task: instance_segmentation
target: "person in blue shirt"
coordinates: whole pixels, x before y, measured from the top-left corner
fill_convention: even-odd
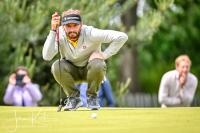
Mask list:
[[[101,84],[100,88],[99,89],[97,97],[98,96],[100,106],[103,107],[107,106],[110,107],[114,107],[115,105],[114,97],[112,93],[112,88],[110,83],[108,79],[108,78],[105,77]],[[86,93],[88,84],[85,82],[82,83],[77,85],[76,87],[79,88],[80,92],[80,96],[83,103],[83,106],[86,107],[87,105],[87,98]]]

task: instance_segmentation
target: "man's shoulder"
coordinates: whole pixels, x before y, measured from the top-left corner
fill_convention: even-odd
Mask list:
[[[82,30],[87,32],[93,30],[95,28],[93,26],[83,25],[82,28]]]
[[[96,36],[100,34],[99,31],[100,30],[92,26],[84,25],[83,24],[81,31],[82,29],[81,33],[83,36],[91,40],[95,39],[93,40],[97,41],[95,40]]]
[[[82,24],[82,29],[81,30],[87,33],[92,33],[90,32],[96,33],[94,32],[102,31],[104,29],[97,28],[93,26],[83,25]]]
[[[168,71],[165,73],[164,74],[162,77],[163,80],[168,80],[166,81],[170,80],[169,81],[176,79],[176,78],[178,75],[178,74],[176,70],[171,70],[169,71]]]
[[[163,76],[167,76],[167,77],[171,76],[175,76],[177,73],[177,71],[175,70],[169,70],[171,71],[167,71]]]

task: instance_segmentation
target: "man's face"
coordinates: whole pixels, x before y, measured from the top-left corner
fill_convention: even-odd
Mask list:
[[[78,39],[82,25],[83,24],[70,23],[69,24],[63,25],[63,27],[66,33],[68,38],[72,41],[74,41],[78,40]]]
[[[23,70],[18,70],[17,73],[19,75],[27,75],[27,72]]]
[[[176,68],[180,75],[184,75],[182,74],[187,75],[190,70],[190,64],[186,61],[181,61],[176,67]]]

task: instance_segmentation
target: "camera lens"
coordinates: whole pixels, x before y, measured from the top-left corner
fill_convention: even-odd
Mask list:
[[[25,75],[19,74],[17,74],[16,77],[16,85],[22,86],[23,85],[22,81]]]

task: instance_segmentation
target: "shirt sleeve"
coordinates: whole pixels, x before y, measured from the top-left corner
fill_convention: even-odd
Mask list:
[[[159,102],[161,105],[170,106],[177,105],[181,103],[181,101],[179,97],[175,96],[174,97],[170,96],[169,97],[168,91],[169,93],[169,86],[170,82],[167,74],[166,74],[162,77],[160,85],[158,98]]]
[[[6,92],[3,99],[5,104],[13,104],[13,94],[15,90],[15,86],[11,84],[8,84],[6,91]]]
[[[96,41],[102,43],[109,43],[109,46],[103,51],[104,59],[106,59],[112,56],[113,54],[114,56],[125,43],[128,39],[128,37],[125,33],[117,31],[109,30],[103,30],[95,28],[92,28],[91,33],[91,37],[93,41]]]
[[[39,85],[30,83],[28,84],[26,84],[25,87],[27,89],[31,96],[34,101],[40,101],[42,99],[42,95],[39,89]]]
[[[50,31],[48,36],[47,37],[46,41],[45,41],[42,53],[43,57],[43,59],[48,61],[52,60],[55,55],[56,55],[58,51],[57,49],[56,36],[56,32],[54,31]]]

